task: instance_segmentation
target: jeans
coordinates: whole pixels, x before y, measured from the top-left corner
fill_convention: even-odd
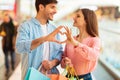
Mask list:
[[[91,73],[87,73],[89,74],[82,75],[78,75],[79,80],[80,79],[83,78],[85,80],[92,80],[92,78]]]
[[[74,78],[79,79],[88,80],[92,80],[92,78],[91,73],[87,73],[89,74],[81,75],[77,75],[77,78],[75,75]],[[67,73],[66,77],[69,78]]]
[[[11,60],[11,67],[13,71],[15,67],[15,52],[13,51],[8,51],[4,50],[5,58],[5,66],[8,73],[9,71],[9,66],[10,68],[9,63],[9,61],[8,56],[9,58],[9,54],[10,52]]]

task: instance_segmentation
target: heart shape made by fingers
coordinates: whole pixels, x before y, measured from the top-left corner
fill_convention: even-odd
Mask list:
[[[64,26],[62,28],[58,30],[57,34],[61,35],[60,36],[60,40],[56,40],[59,42],[57,43],[63,44],[61,43],[66,43],[67,39],[67,34],[66,36],[67,33]]]
[[[61,44],[65,42],[66,42],[66,35],[65,37],[66,33],[67,32],[62,32],[61,29],[65,27],[64,26],[60,26],[57,28],[51,33],[46,37],[48,41],[55,42]],[[60,34],[60,39],[58,41],[56,35],[59,34]],[[64,34],[64,38],[62,38],[63,36]],[[63,39],[64,39],[64,40],[63,41]]]

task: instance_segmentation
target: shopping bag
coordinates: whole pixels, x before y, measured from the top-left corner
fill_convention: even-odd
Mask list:
[[[50,80],[50,78],[43,74],[34,68],[32,67],[30,68],[29,68],[26,75],[24,80]]]
[[[85,80],[82,78],[83,79],[79,79],[74,68],[75,67],[71,67],[67,65],[66,64],[65,72],[66,70],[68,80]],[[76,77],[75,78],[75,76],[76,76]]]
[[[50,74],[48,77],[52,80],[68,80],[66,77],[59,74]]]

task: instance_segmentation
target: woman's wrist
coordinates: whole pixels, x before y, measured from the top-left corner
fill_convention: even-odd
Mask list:
[[[74,46],[78,46],[79,44],[79,42],[75,40],[74,39],[73,44]]]

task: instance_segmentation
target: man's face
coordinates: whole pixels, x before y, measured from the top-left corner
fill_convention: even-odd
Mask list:
[[[56,4],[54,3],[50,3],[52,4],[49,4],[44,7],[44,12],[43,10],[44,14],[44,17],[49,20],[53,20],[53,17],[56,12],[57,12],[56,9]]]

